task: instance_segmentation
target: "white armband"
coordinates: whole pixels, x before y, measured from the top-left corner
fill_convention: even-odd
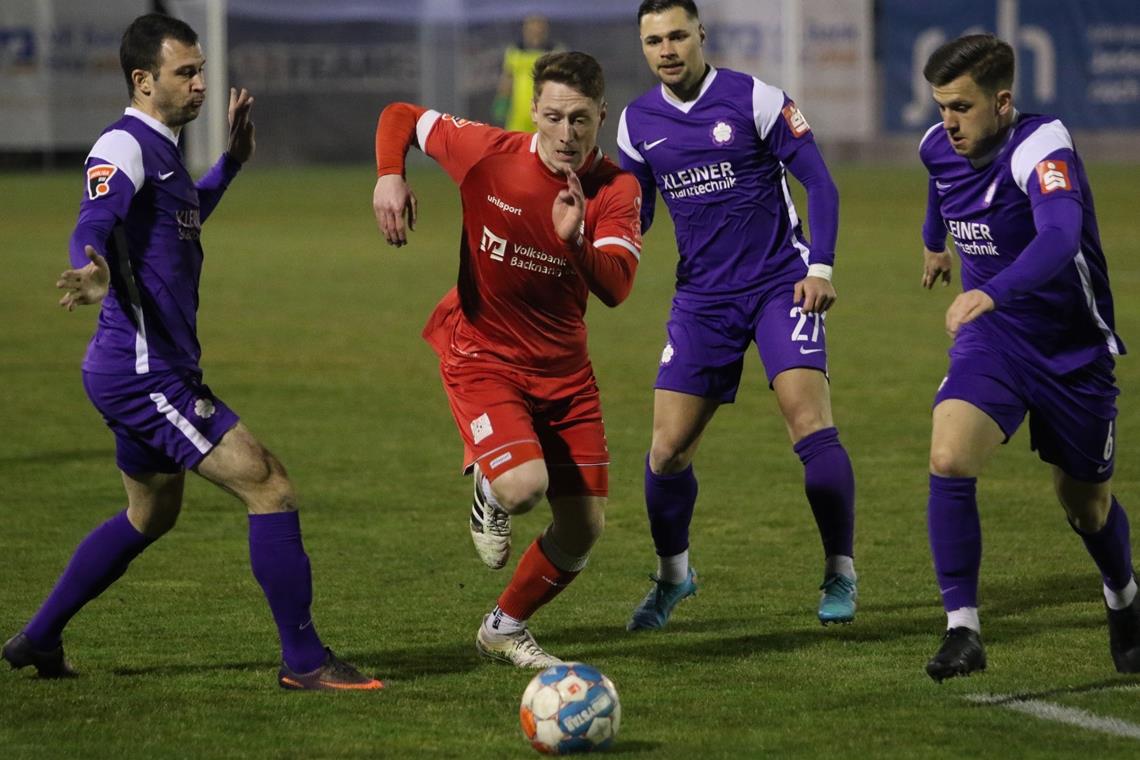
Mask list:
[[[832,278],[833,268],[831,265],[821,264],[809,264],[806,276],[824,279],[830,282]]]

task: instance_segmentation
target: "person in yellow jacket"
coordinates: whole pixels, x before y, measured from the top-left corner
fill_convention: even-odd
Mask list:
[[[537,59],[546,53],[556,49],[549,39],[550,27],[548,19],[540,15],[530,15],[523,20],[521,40],[507,47],[504,54],[503,68],[498,89],[492,108],[493,120],[508,130],[530,132],[536,131],[531,116],[531,106],[533,95],[532,69]]]

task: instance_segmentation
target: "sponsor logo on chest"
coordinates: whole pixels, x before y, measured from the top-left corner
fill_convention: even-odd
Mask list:
[[[737,184],[732,162],[720,161],[660,175],[660,182],[663,190],[669,199],[676,199],[703,195],[733,188]]]
[[[552,277],[562,277],[568,262],[566,258],[552,255],[531,245],[510,242],[505,236],[500,236],[484,224],[479,249],[481,253],[486,253],[492,261],[508,264],[513,267]]]
[[[955,246],[961,255],[984,256],[999,256],[1000,254],[994,242],[989,225],[985,223],[955,220],[947,220],[946,225],[955,242]]]

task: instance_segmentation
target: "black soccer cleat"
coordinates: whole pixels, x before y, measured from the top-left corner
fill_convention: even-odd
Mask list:
[[[9,639],[3,646],[1,657],[10,664],[12,669],[18,669],[31,665],[35,667],[39,677],[52,679],[77,677],[78,673],[74,670],[64,656],[62,645],[47,651],[36,650],[25,633],[21,632]]]
[[[937,682],[941,683],[944,679],[959,676],[967,676],[973,672],[984,671],[986,667],[986,655],[979,633],[966,627],[955,627],[947,630],[938,651],[928,662],[925,667],[927,674]]]
[[[1140,593],[1133,600],[1130,606],[1121,610],[1113,610],[1106,607],[1110,642],[1110,650],[1116,670],[1120,673],[1140,673]]]
[[[378,680],[364,675],[353,666],[339,659],[330,648],[325,647],[326,658],[324,663],[317,669],[307,673],[296,673],[283,663],[278,675],[278,683],[282,688],[292,690],[379,690],[384,688],[384,684]]]

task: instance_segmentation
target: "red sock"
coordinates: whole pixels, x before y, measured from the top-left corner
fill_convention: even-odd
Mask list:
[[[535,539],[523,555],[507,587],[498,599],[498,606],[508,615],[520,621],[528,620],[537,610],[556,597],[580,572],[562,570],[554,565],[541,549],[539,539]]]

